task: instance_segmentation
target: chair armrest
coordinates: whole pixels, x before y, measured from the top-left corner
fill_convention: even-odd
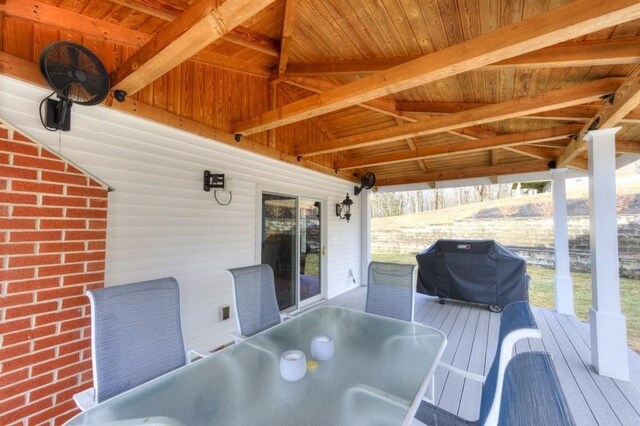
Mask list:
[[[205,353],[199,352],[193,349],[190,349],[186,351],[187,360],[187,364],[191,363],[192,362],[206,357],[210,355]],[[198,358],[196,359],[193,358]]]
[[[84,412],[97,405],[95,401],[95,390],[93,387],[80,392],[73,395],[73,399],[76,404],[80,410]]]
[[[463,377],[477,381],[481,383],[485,382],[486,378],[485,376],[463,370],[453,366],[447,363],[439,362],[439,366],[449,370]]]

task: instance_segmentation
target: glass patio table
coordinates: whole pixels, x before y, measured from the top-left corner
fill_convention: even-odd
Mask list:
[[[262,425],[399,425],[411,422],[446,345],[446,336],[436,329],[416,324],[337,307],[318,307],[210,356],[180,368],[102,403],[70,420],[69,425],[97,424],[124,425]],[[295,349],[303,351],[308,361],[313,359],[310,350],[312,336],[327,335],[333,338],[335,350],[331,360],[320,362],[298,382],[288,382],[280,377],[280,357],[284,351]]]

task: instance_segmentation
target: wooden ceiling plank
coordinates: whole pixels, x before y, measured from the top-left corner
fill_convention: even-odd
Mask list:
[[[18,0],[7,0],[4,4],[0,1],[0,14],[8,10],[10,16],[66,30],[78,32],[84,35],[109,42],[140,48],[150,41],[153,35],[141,31],[130,29],[84,15],[62,9],[40,2],[25,3]],[[231,70],[256,75],[267,78],[270,74],[267,68],[251,64],[207,50],[204,50],[189,59]]]
[[[419,174],[411,176],[407,176],[388,178],[381,177],[376,180],[376,186],[386,186],[419,183],[425,183],[450,180],[455,180],[481,177],[496,176],[543,171],[548,170],[547,160],[538,160],[532,162],[498,165],[500,166],[486,166],[466,168],[462,168]]]
[[[431,117],[420,115],[416,116],[410,113],[402,113],[397,111],[396,106],[397,102],[392,100],[381,98],[357,104],[360,107],[386,115],[393,117],[397,120],[400,120],[412,123],[422,121],[428,121]],[[334,82],[323,79],[307,77],[284,78],[284,82],[297,86],[316,93],[322,93],[342,86]],[[495,132],[473,126],[464,129],[460,129],[447,132],[455,135],[460,136],[473,140],[484,137],[495,136]]]
[[[318,118],[314,118],[310,120],[310,121],[313,126],[328,140],[333,140],[334,136],[324,123]],[[287,85],[278,85],[279,88],[285,95],[290,101],[294,101],[298,100],[297,94]]]
[[[634,141],[622,141],[616,140],[616,153],[627,153],[640,154],[640,142]]]
[[[249,135],[341,109],[359,103],[465,72],[522,54],[625,22],[640,18],[640,3],[633,0],[578,0],[475,38],[381,72],[375,73],[320,95],[315,95],[264,113],[258,116],[232,124],[232,132],[244,135]]]
[[[618,37],[620,38],[561,43],[479,68],[479,70],[495,70],[519,68],[544,68],[590,66],[629,64],[640,62],[640,37]],[[298,76],[335,76],[357,74],[367,74],[382,71],[390,68],[416,59],[421,56],[407,56],[403,57],[353,59],[338,61],[327,61],[312,63],[289,63],[286,74],[291,77]]]
[[[273,2],[275,0],[228,0],[221,4],[218,0],[203,0],[196,2],[156,34],[153,38],[126,61],[111,75],[112,88],[123,91],[128,95],[135,93],[152,82],[171,69],[200,51],[238,25]]]
[[[588,148],[584,139],[588,131],[594,129],[600,129],[609,128],[614,126],[619,123],[621,119],[640,104],[640,67],[638,67],[623,83],[613,94],[612,102],[607,102],[589,122],[584,126],[575,139],[570,143],[556,160],[558,167],[562,167],[583,153]]]
[[[283,77],[287,69],[290,48],[296,22],[296,12],[298,0],[286,0],[283,22],[282,36],[278,68],[279,78]]]
[[[21,0],[6,0],[0,2],[0,12],[10,16],[60,28],[76,31],[106,41],[138,47],[142,47],[152,37],[145,33],[130,29],[108,22],[91,18],[85,15],[65,10],[42,2],[34,1],[29,2]]]
[[[401,151],[372,156],[349,159],[336,164],[336,169],[342,170],[412,161],[428,158],[437,158],[465,153],[477,152],[531,143],[562,139],[574,134],[582,127],[578,124],[573,124],[526,132],[503,135],[470,141],[458,141],[419,148],[414,151]]]
[[[266,54],[273,57],[279,57],[280,47],[280,43],[264,35],[242,26],[237,26],[221,38],[226,41]],[[112,2],[166,21],[172,21],[184,10],[177,8],[166,9],[170,5],[163,5],[163,8],[155,7],[136,0],[109,0]]]
[[[453,114],[435,117],[429,121],[408,124],[367,132],[352,136],[337,139],[327,143],[300,146],[297,151],[299,155],[306,156],[320,154],[370,146],[405,138],[434,134],[480,124],[498,121],[530,114],[540,111],[597,101],[602,95],[612,93],[619,87],[623,80],[619,78],[608,78],[588,83],[542,93],[531,97],[520,98]]]

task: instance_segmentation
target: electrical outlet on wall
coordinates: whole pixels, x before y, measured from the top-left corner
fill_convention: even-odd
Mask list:
[[[224,305],[219,307],[219,315],[220,321],[225,321],[229,319],[230,319],[230,305]]]

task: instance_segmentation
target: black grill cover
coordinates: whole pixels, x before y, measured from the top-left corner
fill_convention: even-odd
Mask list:
[[[423,294],[464,301],[495,305],[505,305],[512,302],[522,300],[528,301],[528,279],[525,260],[494,240],[440,240],[424,251],[416,255],[419,271],[417,290]]]

